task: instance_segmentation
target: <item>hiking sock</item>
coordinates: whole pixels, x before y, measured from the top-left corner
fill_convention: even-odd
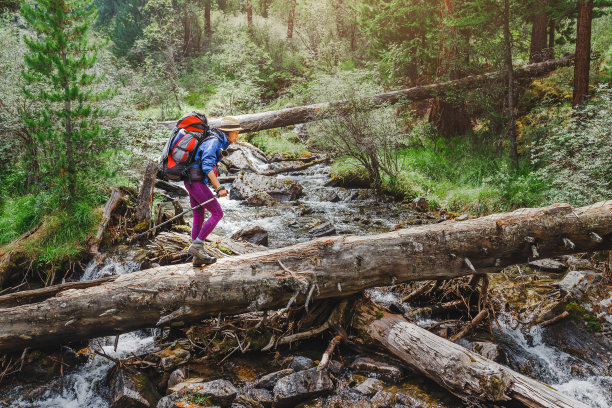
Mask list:
[[[197,238],[191,243],[196,244],[203,244],[204,241],[202,239],[198,238]]]

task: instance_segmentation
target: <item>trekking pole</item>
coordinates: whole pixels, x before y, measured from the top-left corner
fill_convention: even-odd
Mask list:
[[[143,236],[151,231],[156,229],[171,222],[176,219],[198,208],[199,208],[212,201],[219,197],[217,194],[216,196],[204,202],[203,202],[192,208],[190,208],[175,216],[166,221],[159,224],[145,231],[134,236],[130,239],[130,243],[135,240]]]

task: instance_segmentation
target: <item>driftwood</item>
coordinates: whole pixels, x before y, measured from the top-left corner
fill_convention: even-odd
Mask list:
[[[386,349],[406,363],[413,369],[423,374],[458,396],[468,401],[478,403],[516,399],[529,408],[588,408],[586,405],[562,394],[550,386],[516,372],[454,343],[406,321],[403,317],[386,313],[378,309],[374,304],[358,304],[353,321],[353,328],[359,331],[359,341],[368,345]]]
[[[269,176],[284,173],[291,172],[300,171],[315,165],[327,162],[330,159],[326,157],[321,159],[312,161],[301,165],[293,166],[288,166],[270,170],[262,172],[258,172],[258,174],[263,175]]]
[[[167,181],[161,179],[157,179],[155,182],[155,187],[176,195],[181,196],[179,197],[184,197],[188,196],[188,192],[187,191],[184,187],[177,185],[171,183]]]
[[[106,335],[113,335],[138,329],[166,325],[180,325],[220,314],[233,315],[250,311],[276,309],[286,306],[292,298],[295,305],[304,304],[309,296],[319,299],[345,297],[368,288],[419,280],[449,279],[474,274],[473,268],[479,273],[495,273],[505,266],[530,260],[533,255],[532,247],[537,245],[539,257],[545,257],[612,248],[612,200],[574,209],[565,203],[542,208],[526,209],[459,222],[449,221],[432,225],[424,225],[376,235],[325,237],[287,247],[220,259],[215,265],[196,268],[189,264],[165,266],[119,276],[112,281],[84,289],[65,290],[44,301],[0,310],[0,353],[34,345],[55,344]],[[156,291],[144,293],[129,290],[128,287]],[[592,231],[603,239],[592,239]],[[472,267],[465,266],[468,258]]]
[[[137,201],[135,208],[135,214],[136,222],[139,223],[146,222],[148,226],[152,213],[152,207],[153,194],[156,181],[156,177],[158,170],[158,164],[153,162],[149,162],[144,173],[143,182]]]
[[[113,212],[118,205],[123,199],[125,193],[120,189],[114,188],[109,199],[106,204],[102,216],[102,220],[100,224],[97,232],[90,247],[90,253],[94,256],[99,256],[99,246],[102,240],[103,235],[110,220]]]
[[[237,116],[242,127],[248,132],[281,127],[325,119],[342,114],[351,104],[346,101],[337,101],[283,109],[274,111],[256,113]],[[498,71],[484,74],[468,76],[457,80],[442,82],[379,94],[363,99],[364,104],[368,107],[373,107],[388,104],[393,104],[405,100],[416,101],[440,96],[452,90],[471,89],[481,87],[492,82],[501,80],[506,76],[505,71]],[[515,79],[535,77],[541,76],[561,66],[570,64],[575,56],[570,55],[565,57],[515,68],[514,73]],[[209,124],[213,127],[219,127],[221,118],[209,118]],[[171,129],[175,127],[176,121],[159,122]]]

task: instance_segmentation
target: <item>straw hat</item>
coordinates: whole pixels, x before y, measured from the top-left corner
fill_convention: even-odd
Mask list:
[[[224,131],[240,131],[244,130],[240,125],[240,123],[238,119],[234,117],[223,117],[219,126],[218,129]]]

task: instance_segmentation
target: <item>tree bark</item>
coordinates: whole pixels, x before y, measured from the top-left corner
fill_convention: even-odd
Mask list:
[[[290,5],[288,23],[287,37],[288,39],[292,39],[293,35],[294,23],[296,4],[296,0],[290,0]]]
[[[102,240],[104,232],[112,216],[113,212],[118,205],[123,199],[124,193],[121,189],[117,188],[113,188],[111,195],[105,206],[102,216],[102,220],[100,224],[97,232],[90,246],[90,253],[94,256],[99,256],[99,246]]]
[[[540,62],[545,59],[542,50],[546,49],[547,35],[547,15],[545,11],[546,2],[541,2],[539,5],[537,14],[534,15],[532,21],[532,27],[530,47],[530,62]]]
[[[211,21],[211,1],[213,0],[205,0],[205,29],[206,41],[209,43],[212,32]]]
[[[373,304],[363,304],[358,306],[353,319],[354,327],[359,333],[359,340],[386,349],[406,363],[413,369],[421,373],[461,398],[470,402],[490,402],[516,399],[529,408],[588,408],[588,406],[562,394],[552,387],[514,371],[441,337],[405,320],[402,316],[394,315],[381,311]]]
[[[345,111],[347,106],[354,106],[356,102],[342,101],[324,103],[281,109],[281,110],[239,115],[237,117],[246,132],[251,132],[303,123],[325,119],[341,114]],[[410,100],[414,101],[432,98],[453,90],[471,89],[487,85],[495,81],[505,80],[507,77],[506,70],[465,77],[457,80],[437,83],[378,94],[364,99],[358,105],[364,105],[371,108],[387,104],[393,104]],[[565,57],[536,64],[532,64],[514,69],[514,79],[537,77],[544,75],[561,66],[570,64],[574,57],[570,55]],[[213,127],[219,126],[221,118],[209,118],[209,124]],[[176,124],[176,120],[159,122],[172,130]]]
[[[447,98],[439,97],[434,99],[429,116],[429,121],[435,125],[440,135],[449,138],[458,135],[464,134],[472,128],[470,118],[466,111],[465,99],[455,97],[453,101]],[[458,57],[456,31],[453,26],[445,27],[443,22],[453,18],[456,0],[445,0],[441,2],[440,19],[441,22],[440,27],[441,38],[440,51],[438,57],[437,77],[441,77],[448,72],[450,81],[460,79],[466,74],[455,68],[456,60]]]
[[[512,42],[509,27],[509,0],[504,0],[504,26],[503,31],[504,41],[505,65],[507,80],[507,84],[506,88],[508,101],[508,133],[510,141],[512,162],[515,169],[518,169],[518,150],[516,132],[516,125],[514,99],[514,71],[512,59]]]
[[[583,103],[588,92],[589,79],[590,59],[591,35],[591,27],[593,7],[593,1],[579,0],[578,5],[577,38],[576,39],[576,54],[574,69],[574,75],[573,106],[579,105]]]
[[[121,333],[149,327],[168,325],[180,325],[220,314],[233,315],[249,311],[276,309],[284,306],[296,295],[295,304],[303,304],[313,284],[318,287],[317,299],[345,297],[368,288],[418,280],[448,279],[478,273],[493,273],[508,265],[530,261],[534,244],[540,257],[612,248],[612,201],[607,201],[576,209],[564,204],[492,215],[462,222],[450,221],[374,235],[325,237],[287,247],[220,259],[216,264],[197,268],[189,264],[165,266],[119,276],[91,288],[64,291],[33,304],[0,309],[0,353],[17,350],[27,346],[40,346]],[[592,231],[604,239],[594,240]]]
[[[549,22],[548,33],[548,47],[550,50],[550,52],[553,59],[554,57],[555,35],[555,21],[551,19]]]
[[[253,20],[253,16],[252,1],[250,0],[246,0],[247,21],[249,28],[252,26]]]
[[[142,186],[140,191],[135,209],[135,215],[137,223],[140,223],[144,221],[148,222],[150,220],[152,213],[152,204],[154,188],[156,183],[156,179],[158,168],[158,163],[150,162],[147,166],[145,172]]]

